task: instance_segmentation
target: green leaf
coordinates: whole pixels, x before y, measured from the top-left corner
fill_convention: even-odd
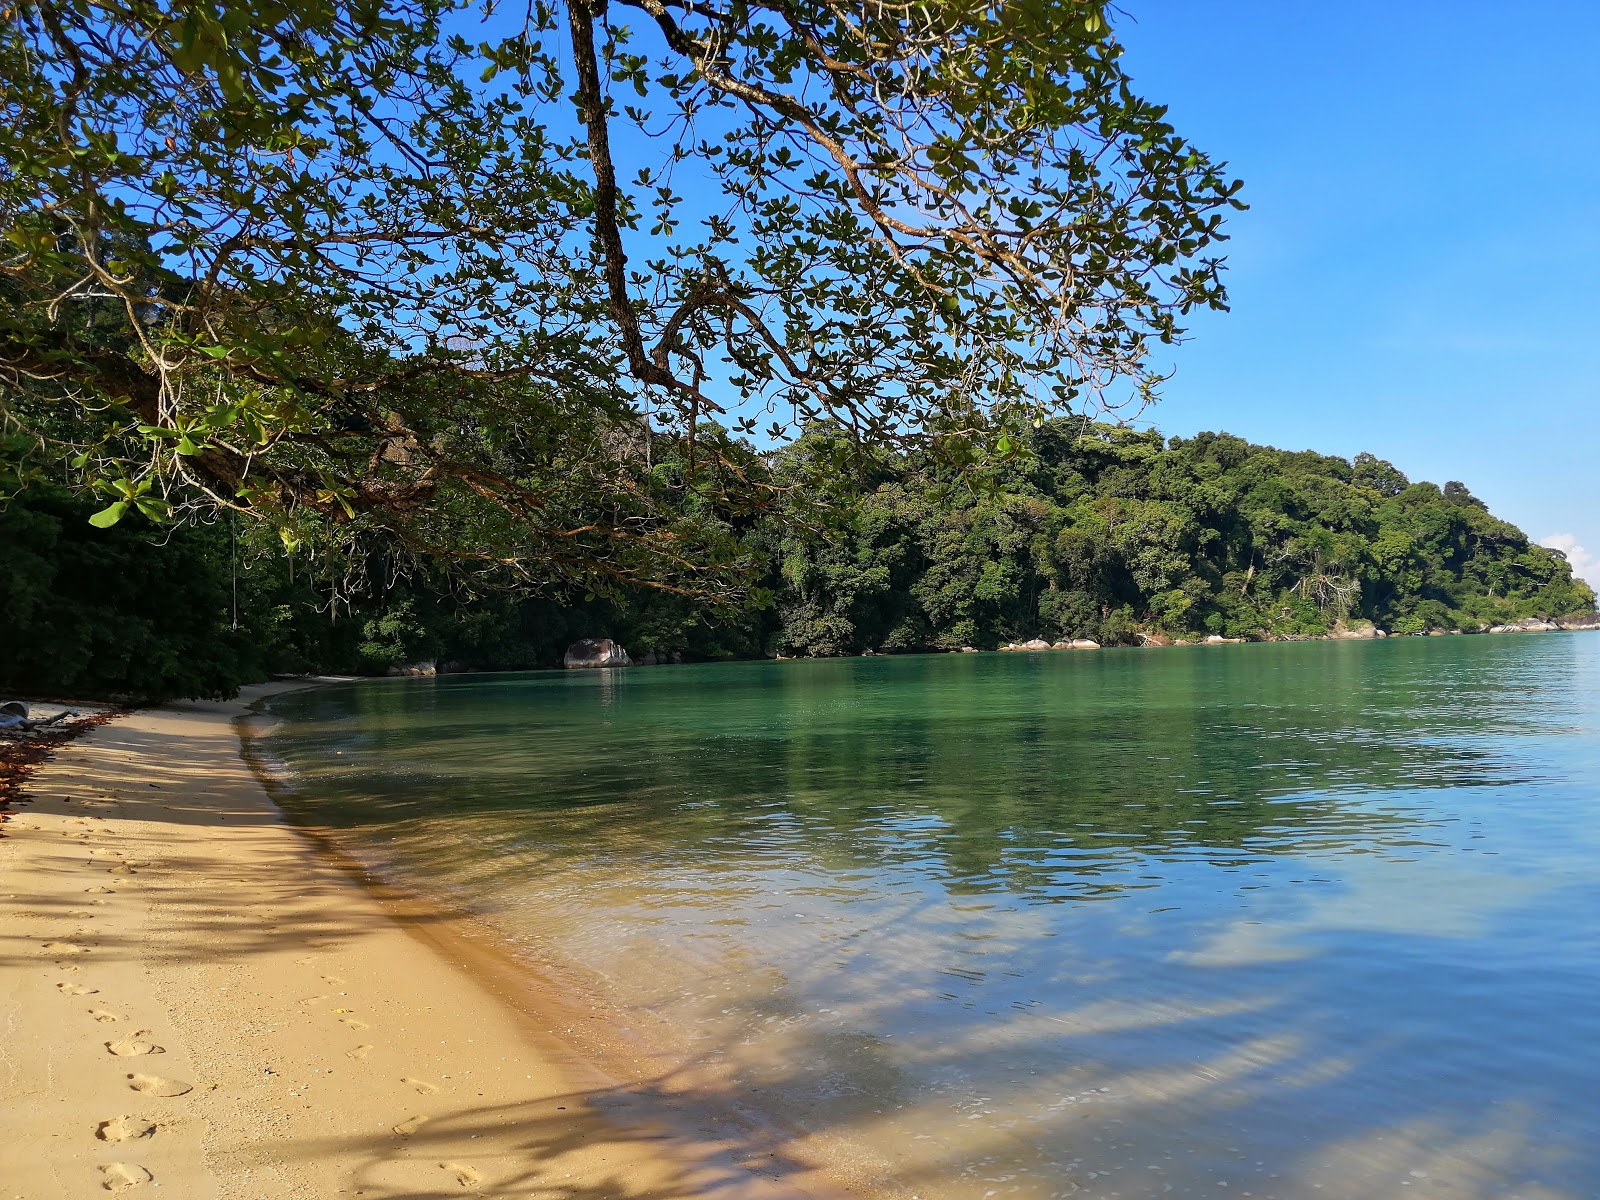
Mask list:
[[[90,524],[99,528],[108,528],[116,524],[126,512],[130,503],[126,501],[119,501],[95,513],[88,518]]]

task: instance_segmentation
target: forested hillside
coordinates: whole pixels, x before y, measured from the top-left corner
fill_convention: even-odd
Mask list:
[[[1345,459],[1257,446],[1223,433],[1168,440],[1155,433],[1058,421],[1039,429],[1031,449],[981,489],[927,462],[899,462],[852,504],[847,536],[833,541],[788,536],[777,543],[780,568],[778,646],[788,652],[819,654],[993,645],[1013,638],[1091,638],[1106,644],[1134,643],[1142,633],[1207,634],[1254,638],[1324,635],[1340,621],[1368,620],[1396,633],[1467,629],[1524,616],[1558,614],[1593,607],[1593,591],[1572,577],[1564,559],[1490,513],[1461,483],[1412,483],[1392,465],[1367,454]]]
[[[721,456],[779,488],[764,515],[720,513],[682,485],[683,463],[669,455],[653,469],[685,527],[738,548],[750,586],[734,604],[660,590],[619,588],[608,594],[472,592],[440,566],[378,554],[357,565],[300,545],[292,555],[255,525],[222,522],[170,529],[131,519],[104,531],[87,525],[85,503],[36,487],[0,511],[0,600],[9,624],[0,682],[13,689],[76,695],[216,695],[273,671],[374,671],[426,658],[467,670],[551,666],[577,637],[613,636],[638,657],[650,652],[693,659],[990,648],[1016,639],[1089,637],[1106,645],[1137,644],[1153,635],[1297,638],[1368,620],[1396,634],[1481,627],[1506,620],[1592,610],[1596,597],[1560,556],[1491,514],[1462,484],[1412,483],[1387,461],[1268,449],[1222,433],[1167,440],[1156,433],[1064,420],[1043,425],[1001,465],[975,472],[938,454],[884,455],[841,473],[841,443],[817,428],[771,456],[727,442]]]

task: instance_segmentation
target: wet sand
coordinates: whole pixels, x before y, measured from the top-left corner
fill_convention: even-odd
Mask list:
[[[362,1197],[411,1200],[467,1194],[535,1200],[617,1200],[839,1198],[839,1190],[783,1151],[783,1141],[649,1094],[650,1063],[618,1071],[639,1048],[607,1043],[603,1016],[584,999],[495,961],[446,917],[364,884],[350,867],[285,823],[242,756],[236,720],[270,689],[257,687],[232,704],[182,706],[131,714],[64,748],[29,780],[30,803],[16,814],[0,847],[0,1010],[0,1116],[7,1134],[0,1199],[50,1200],[163,1187],[162,1195],[190,1198]]]

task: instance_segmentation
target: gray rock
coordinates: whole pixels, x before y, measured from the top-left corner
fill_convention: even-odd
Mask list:
[[[1070,644],[1070,649],[1081,650],[1097,650],[1101,648],[1099,643],[1090,639],[1074,639]]]
[[[1369,622],[1360,622],[1353,626],[1347,626],[1342,622],[1335,625],[1328,637],[1334,640],[1365,640],[1386,636]]]
[[[386,675],[393,677],[406,677],[433,676],[439,673],[436,661],[432,660],[422,660],[414,663],[404,664],[394,664],[387,668]]]
[[[624,648],[609,639],[582,639],[568,647],[563,659],[564,667],[572,669],[619,667],[632,665],[632,661]]]

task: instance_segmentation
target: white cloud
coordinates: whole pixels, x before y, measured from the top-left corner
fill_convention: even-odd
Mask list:
[[[1568,533],[1556,533],[1541,539],[1540,545],[1562,551],[1566,556],[1573,570],[1574,575],[1581,577],[1593,586],[1600,588],[1600,559],[1580,545],[1576,535]]]

